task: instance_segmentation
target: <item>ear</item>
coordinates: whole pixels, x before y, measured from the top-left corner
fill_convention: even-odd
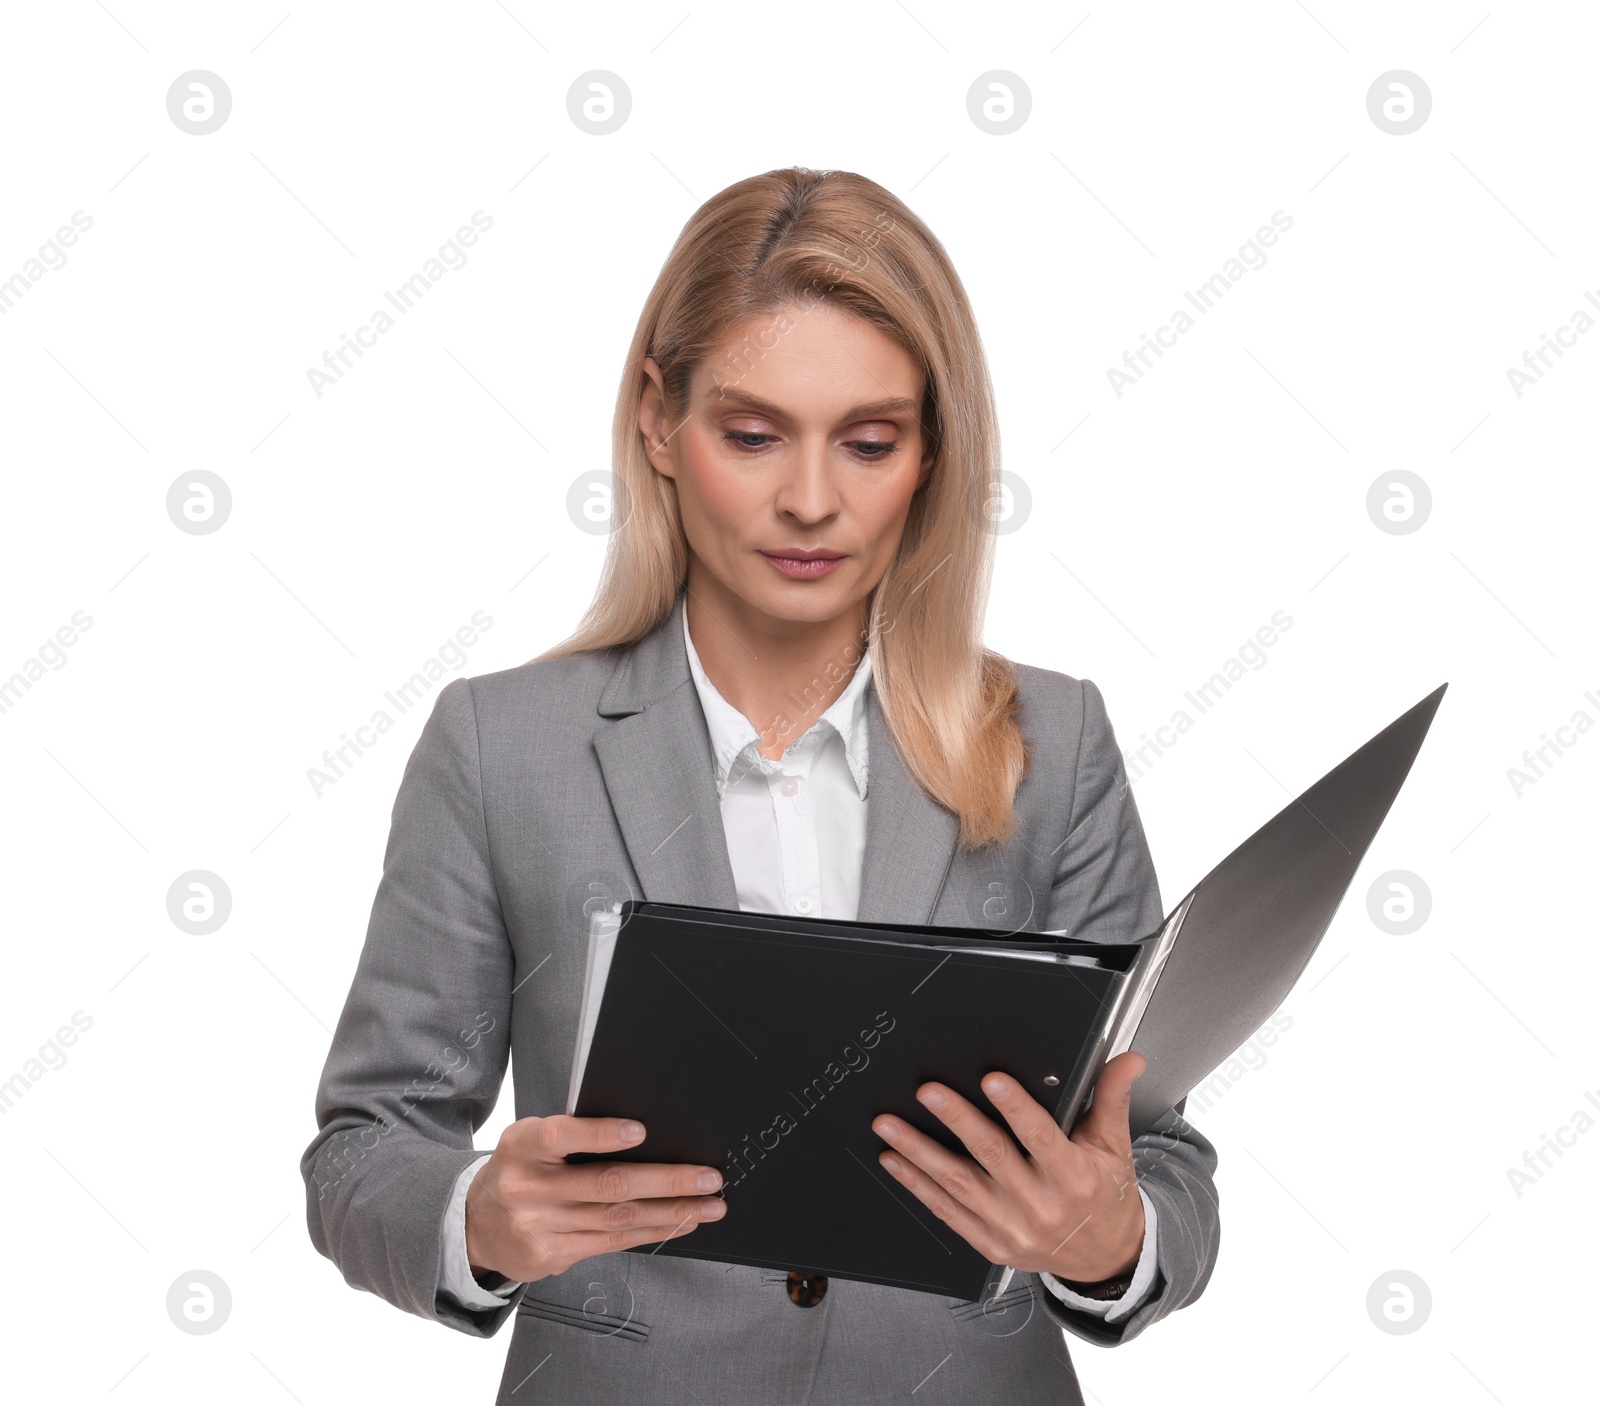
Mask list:
[[[666,477],[675,477],[675,463],[667,426],[666,404],[663,375],[654,357],[646,354],[642,364],[646,379],[641,391],[638,412],[638,425],[643,437],[647,457],[654,468]]]

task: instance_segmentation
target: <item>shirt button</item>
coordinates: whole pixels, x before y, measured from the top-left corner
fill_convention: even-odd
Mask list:
[[[786,797],[793,797],[799,792],[801,783],[799,777],[785,774],[780,783],[780,791]]]
[[[810,913],[814,905],[812,899],[803,895],[793,901],[793,906],[796,912],[802,914],[806,914]]]

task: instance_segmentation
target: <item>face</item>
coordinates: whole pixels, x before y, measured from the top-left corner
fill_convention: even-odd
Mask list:
[[[870,324],[824,302],[785,309],[739,328],[694,371],[686,417],[666,418],[659,369],[650,357],[639,419],[655,469],[674,479],[690,555],[689,585],[749,618],[814,623],[864,614],[864,602],[895,556],[914,494],[931,468],[933,453],[920,432],[923,374],[902,346]]]

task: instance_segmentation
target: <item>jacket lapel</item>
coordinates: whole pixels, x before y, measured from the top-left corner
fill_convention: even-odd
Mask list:
[[[690,672],[682,635],[683,593],[663,624],[624,651],[601,697],[599,711],[608,716],[592,739],[612,806],[645,898],[735,910],[738,904],[715,785],[709,733]]]
[[[737,897],[715,785],[710,739],[682,639],[683,591],[663,624],[624,650],[600,698],[599,712],[606,718],[592,738],[609,797],[645,899],[738,910]],[[864,695],[868,742],[868,807],[858,917],[859,921],[929,923],[953,858],[958,834],[957,818],[927,795],[904,767],[879,707],[874,683]]]
[[[930,924],[954,856],[959,830],[957,817],[929,796],[906,768],[890,734],[879,705],[874,679],[865,693],[868,734],[868,798],[865,848],[858,916],[860,921]]]

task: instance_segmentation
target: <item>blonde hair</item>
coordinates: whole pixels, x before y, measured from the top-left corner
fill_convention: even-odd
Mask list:
[[[867,641],[881,713],[908,769],[928,794],[960,819],[960,844],[974,849],[1007,839],[1015,827],[1014,795],[1029,762],[1016,718],[1019,694],[1011,661],[983,646],[981,636],[995,548],[989,515],[999,496],[999,443],[992,389],[972,309],[948,255],[933,233],[895,195],[855,172],[787,168],[740,180],[703,203],[681,231],[646,301],[627,355],[612,425],[615,521],[596,594],[574,633],[538,659],[631,644],[664,623],[686,581],[688,558],[674,481],[651,466],[637,419],[648,354],[659,364],[672,419],[686,413],[692,372],[741,324],[819,296],[893,337],[924,371],[923,437],[936,450],[931,472],[913,497],[899,551],[869,600]]]

